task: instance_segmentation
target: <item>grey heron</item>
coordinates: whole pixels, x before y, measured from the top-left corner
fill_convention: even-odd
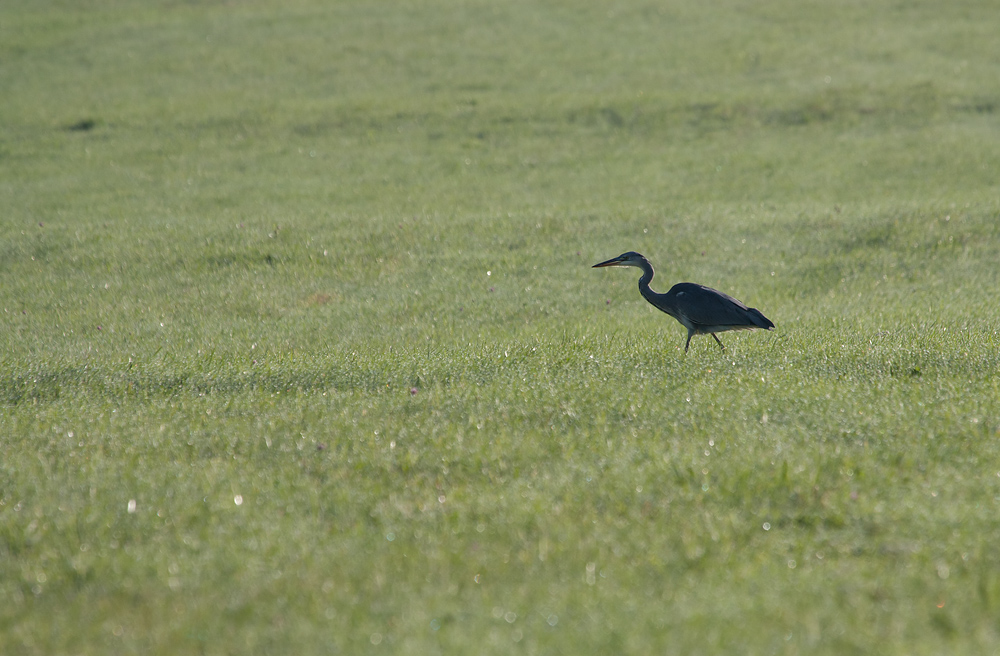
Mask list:
[[[721,348],[726,349],[715,333],[733,330],[758,329],[771,330],[775,325],[757,309],[748,307],[740,301],[722,292],[699,284],[683,282],[673,285],[667,293],[656,293],[648,287],[654,275],[653,267],[643,255],[631,251],[597,264],[591,268],[612,267],[635,267],[641,269],[643,274],[638,283],[641,295],[652,305],[680,322],[688,331],[685,352],[687,352],[692,337],[697,334],[711,334]]]

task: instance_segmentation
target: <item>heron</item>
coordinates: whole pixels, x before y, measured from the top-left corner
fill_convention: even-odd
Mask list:
[[[591,268],[614,267],[635,267],[641,269],[643,274],[638,283],[640,293],[650,304],[674,318],[689,331],[684,349],[686,354],[692,337],[697,334],[710,334],[724,351],[725,347],[716,334],[724,331],[758,329],[771,330],[775,325],[757,309],[748,307],[740,301],[722,292],[699,284],[684,282],[673,285],[667,293],[655,293],[649,286],[654,276],[653,268],[645,256],[633,251],[629,251],[609,260],[596,264]]]

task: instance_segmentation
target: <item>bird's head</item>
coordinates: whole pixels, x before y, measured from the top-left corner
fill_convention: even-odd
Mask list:
[[[592,268],[611,267],[615,266],[620,267],[628,267],[630,266],[642,268],[647,261],[645,257],[638,253],[633,251],[629,251],[609,260],[593,265]]]

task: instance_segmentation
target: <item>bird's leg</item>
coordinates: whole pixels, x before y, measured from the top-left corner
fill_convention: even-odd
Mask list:
[[[687,353],[691,339],[694,334],[694,330],[689,330],[686,342],[684,351]]]
[[[725,351],[725,348],[723,344],[719,338],[717,337],[715,333],[711,333],[712,336],[719,345],[722,350]]]

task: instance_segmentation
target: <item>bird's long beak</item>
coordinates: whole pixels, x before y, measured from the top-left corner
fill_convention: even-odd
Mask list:
[[[621,259],[620,256],[594,265],[593,264],[592,268],[599,268],[604,267],[613,266],[619,263]]]

